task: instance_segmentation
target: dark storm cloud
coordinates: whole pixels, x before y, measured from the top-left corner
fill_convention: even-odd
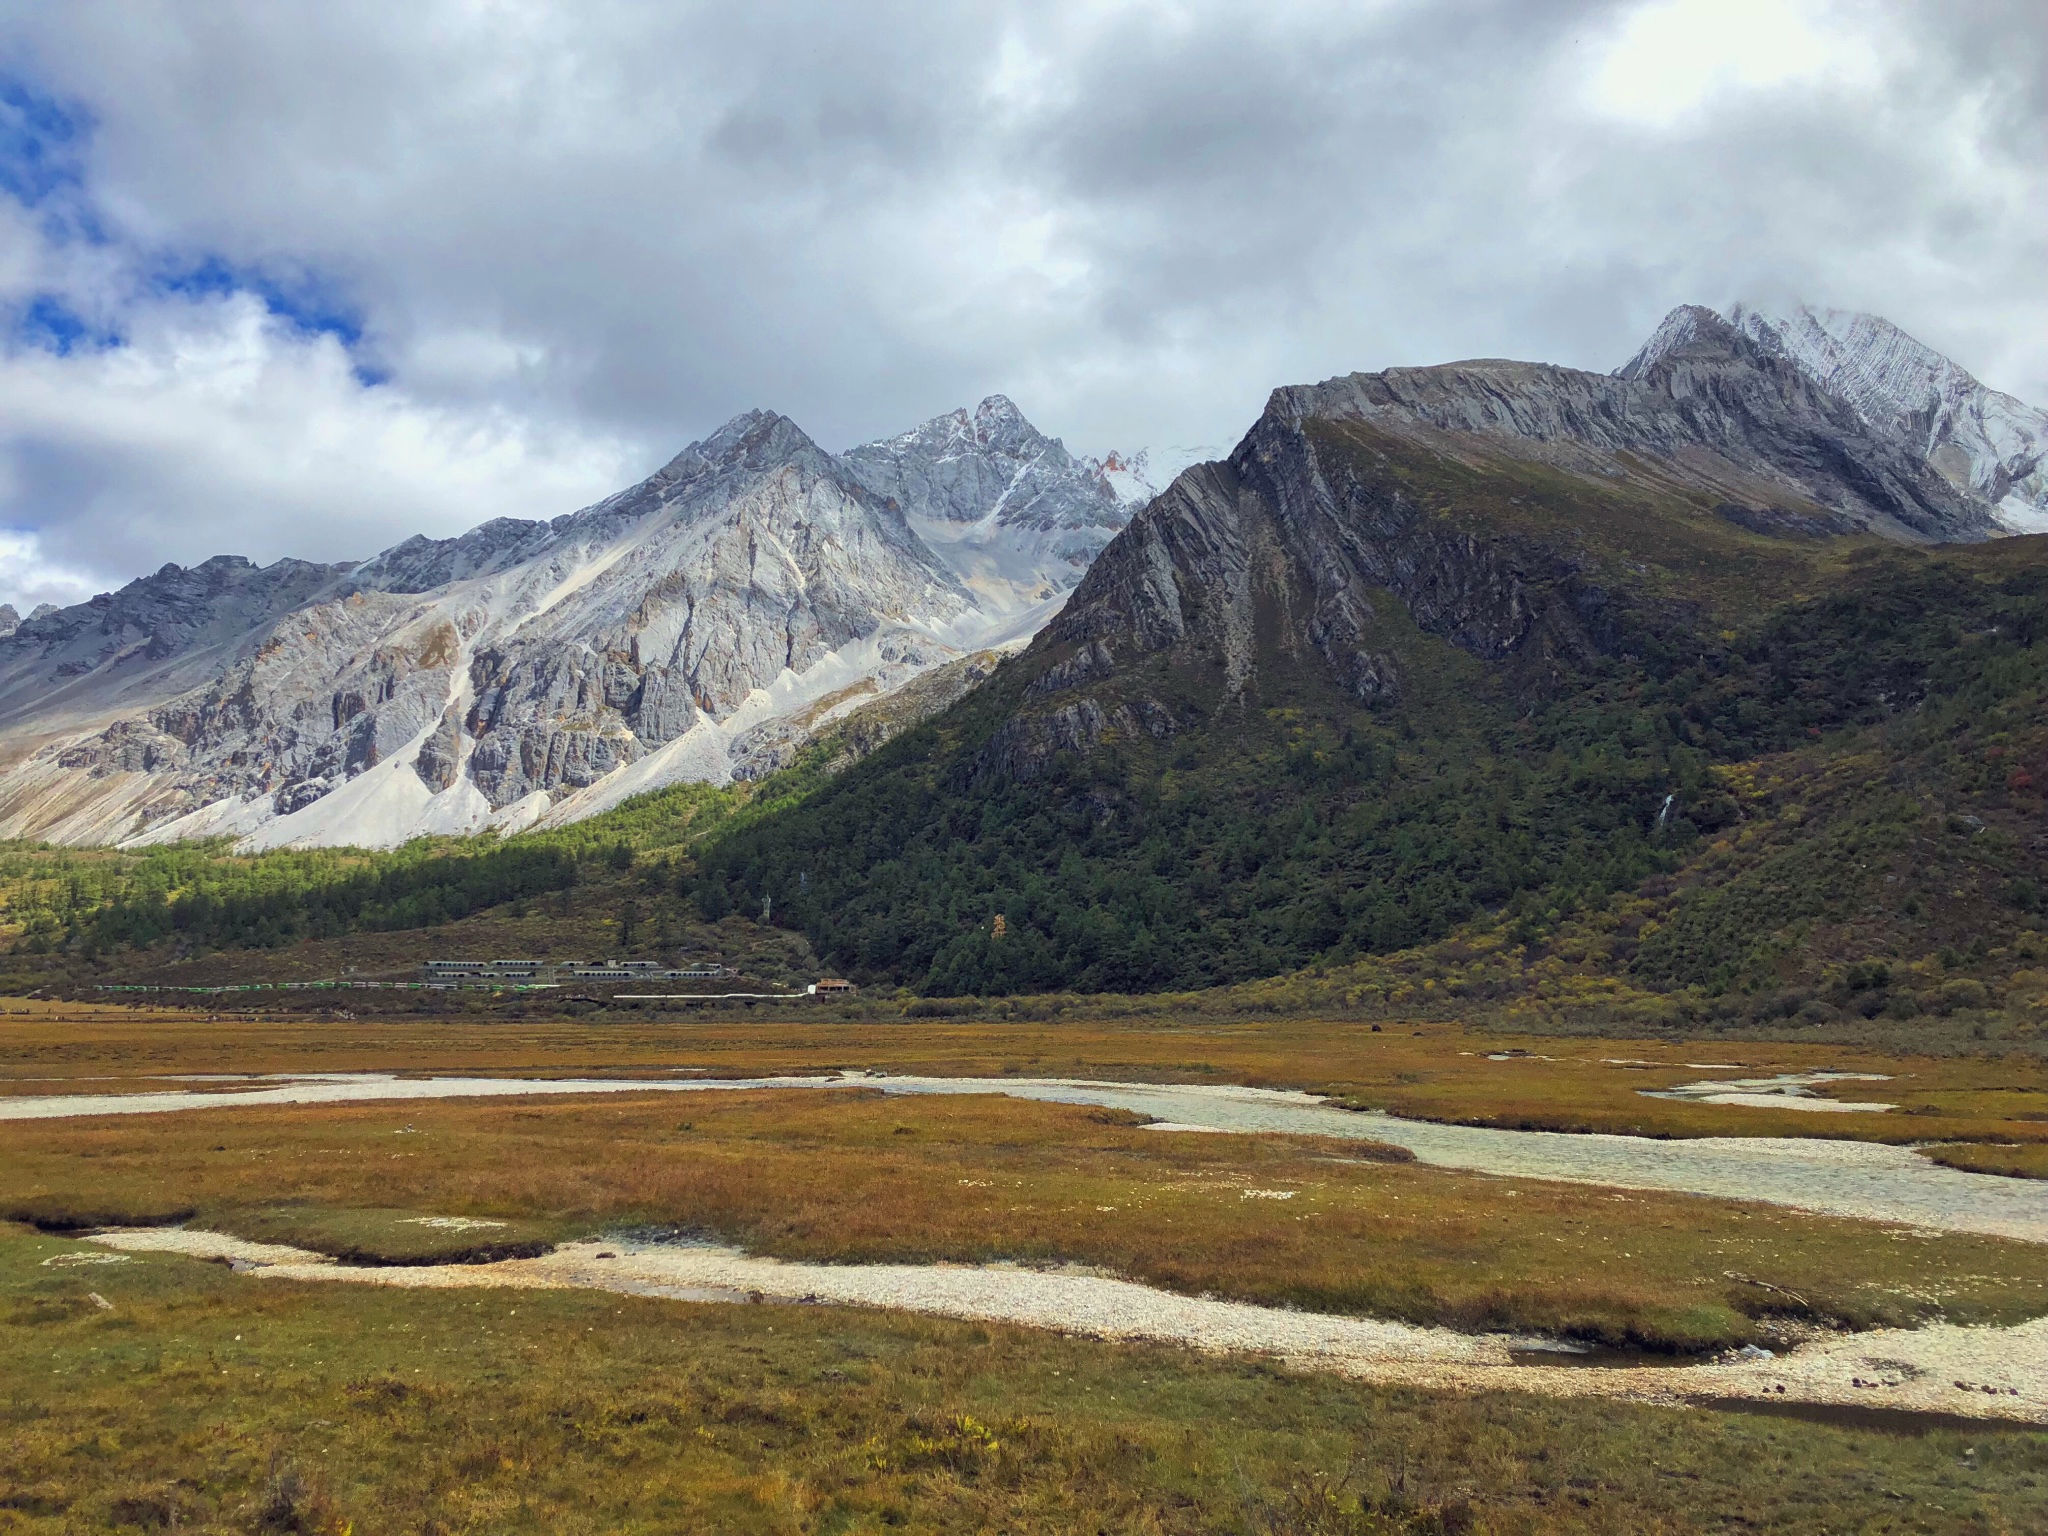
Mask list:
[[[58,352],[19,331],[0,371],[0,599],[233,549],[335,558],[501,514],[547,515],[599,494],[745,407],[776,406],[835,448],[1001,389],[1076,448],[1228,444],[1278,382],[1483,353],[1613,367],[1672,303],[1801,298],[1881,311],[2006,389],[2047,398],[2047,22],[2037,5],[1695,0],[1225,5],[464,4],[288,6],[257,0],[168,9],[81,0],[0,20],[0,59],[17,85],[79,127],[45,159],[74,169],[51,210],[0,194],[0,305],[77,317],[80,335],[119,341]],[[164,273],[226,275],[182,288]]]

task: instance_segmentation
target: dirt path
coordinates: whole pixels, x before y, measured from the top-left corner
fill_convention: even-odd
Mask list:
[[[1365,1381],[1466,1390],[1520,1390],[1555,1396],[1608,1397],[1672,1404],[1718,1400],[1891,1409],[2048,1424],[2048,1318],[2009,1328],[1930,1327],[1827,1337],[1779,1357],[1671,1367],[1603,1367],[1523,1364],[1511,1352],[1539,1342],[1183,1296],[1122,1280],[1071,1271],[959,1265],[822,1265],[753,1258],[730,1248],[625,1242],[568,1244],[545,1257],[480,1265],[355,1268],[310,1252],[183,1229],[128,1229],[100,1233],[89,1241],[126,1254],[168,1253],[229,1261],[255,1277],[425,1288],[582,1288],[695,1301],[766,1299],[891,1308],[961,1319],[1016,1324],[1083,1336],[1174,1344],[1210,1352],[1271,1354],[1300,1369],[1330,1371]]]
[[[851,1073],[817,1077],[653,1080],[462,1077],[402,1078],[382,1073],[254,1080],[237,1089],[0,1097],[0,1120],[197,1111],[249,1106],[443,1098],[782,1088],[868,1087],[899,1094],[986,1094],[1129,1109],[1178,1130],[1310,1135],[1385,1141],[1408,1147],[1424,1163],[1487,1173],[1764,1202],[1823,1214],[2048,1243],[2048,1182],[2008,1179],[1940,1166],[1902,1147],[1825,1138],[1710,1138],[1662,1141],[1638,1137],[1507,1130],[1442,1124],[1340,1110],[1311,1094],[1233,1086],[1135,1084],[1052,1079],[879,1076]]]

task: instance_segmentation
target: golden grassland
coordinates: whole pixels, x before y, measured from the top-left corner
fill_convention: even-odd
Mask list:
[[[2032,1144],[1963,1143],[1937,1145],[1922,1149],[1923,1154],[1942,1164],[1963,1170],[2017,1178],[2048,1179],[2048,1145]]]
[[[495,1256],[532,1242],[651,1225],[720,1237],[761,1255],[840,1262],[1008,1261],[1086,1264],[1177,1291],[1478,1330],[1527,1330],[1687,1353],[1764,1338],[1785,1321],[1856,1327],[1912,1323],[1939,1313],[1954,1321],[2010,1322],[2048,1312],[2048,1270],[2035,1246],[1989,1237],[1932,1235],[1742,1203],[1495,1177],[1379,1159],[1399,1150],[1312,1138],[1154,1133],[1118,1111],[981,1096],[904,1099],[855,1088],[836,1092],[771,1091],[223,1109],[205,1114],[16,1122],[0,1128],[0,1215],[57,1229],[190,1219],[205,1227],[384,1263]],[[421,1227],[420,1215],[495,1219],[515,1225],[465,1236]]]
[[[857,1068],[943,1075],[1086,1077],[1179,1082],[1225,1082],[1326,1092],[1353,1106],[1454,1123],[1659,1136],[1819,1136],[1883,1141],[2048,1144],[2048,1063],[2034,1056],[1916,1056],[1828,1045],[1538,1037],[1435,1023],[1388,1025],[1303,1019],[1235,1021],[847,1021],[821,1015],[656,1024],[637,1020],[314,1019],[0,999],[0,1092],[118,1091],[156,1085],[124,1080],[155,1073],[381,1071],[629,1075],[688,1067],[725,1077]],[[1688,1082],[1817,1070],[1880,1073],[1890,1080],[1822,1085],[1818,1094],[1898,1104],[1890,1113],[1820,1113],[1647,1099],[1639,1092]]]
[[[1384,1389],[1168,1350],[831,1307],[700,1305],[573,1292],[396,1292],[257,1281],[169,1255],[64,1269],[77,1244],[0,1226],[0,1532],[428,1533],[885,1532],[1149,1533],[1153,1536],[1497,1536],[1584,1532],[1628,1536],[1745,1530],[2011,1536],[2039,1530],[2048,1504],[2048,1434],[1981,1425],[1909,1436],[1705,1410]]]
[[[375,1263],[477,1258],[632,1225],[684,1229],[793,1259],[1081,1263],[1174,1289],[1475,1328],[1528,1328],[1683,1352],[1806,1327],[1952,1318],[2003,1321],[2048,1312],[2048,1273],[2026,1244],[1922,1234],[1728,1202],[1495,1178],[1387,1160],[1352,1142],[1147,1132],[1118,1112],[990,1097],[898,1098],[853,1090],[364,1103],[0,1124],[0,1213],[45,1227],[0,1224],[0,1532],[209,1532],[1098,1531],[1296,1536],[1709,1531],[2032,1532],[2048,1514],[2048,1433],[1981,1426],[1906,1434],[1701,1410],[1379,1388],[1177,1351],[835,1307],[701,1305],[564,1291],[392,1291],[260,1281],[164,1254],[105,1264],[57,1230],[73,1224],[178,1219]],[[2015,1143],[2040,1089],[2026,1067],[1773,1046],[1734,1051],[1324,1024],[609,1023],[279,1019],[0,1001],[0,1092],[123,1091],[162,1073],[367,1070],[624,1075],[689,1066],[724,1076],[851,1067],[997,1075],[1075,1075],[1328,1088],[1411,1113],[1630,1115],[1660,1135],[1747,1128],[1841,1134],[1891,1117],[1750,1112],[1635,1098],[1634,1089],[1703,1075],[1630,1059],[1741,1062],[1744,1074],[1832,1066],[1899,1074],[1850,1091],[1936,1112],[1915,1119]],[[505,1222],[469,1232],[421,1225],[429,1214]]]

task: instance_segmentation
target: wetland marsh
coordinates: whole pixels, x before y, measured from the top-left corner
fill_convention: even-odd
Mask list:
[[[844,1529],[882,1528],[889,1497],[911,1526],[946,1530],[966,1507],[1022,1530],[1087,1517],[1120,1529],[1315,1531],[1292,1515],[1369,1462],[1365,1530],[1436,1531],[1446,1510],[1473,1530],[1579,1530],[1588,1512],[1530,1470],[1555,1463],[1560,1415],[1590,1428],[1575,1457],[1675,1419],[1708,1423],[1719,1447],[1771,1445],[1853,1481],[1894,1456],[1907,1411],[1996,1425],[2045,1417],[2034,1378],[2048,1373],[2048,1273],[2040,1245],[2042,1184],[1946,1167],[1894,1142],[1783,1132],[1893,1118],[1642,1099],[1639,1090],[1703,1076],[1654,1042],[1558,1042],[1515,1056],[1455,1031],[1353,1033],[1304,1056],[1292,1026],[1166,1031],[991,1027],[400,1030],[122,1013],[14,1021],[0,1101],[0,1205],[25,1302],[8,1314],[25,1361],[66,1330],[143,1330],[163,1360],[188,1338],[127,1293],[196,1286],[226,1313],[292,1314],[296,1380],[325,1379],[332,1412],[229,1412],[239,1443],[269,1443],[331,1506],[338,1531],[366,1472],[305,1468],[315,1418],[397,1458],[420,1509],[550,1510],[551,1530],[578,1527],[519,1454],[453,1482],[384,1405],[359,1320],[416,1340],[427,1416],[473,1398],[489,1341],[460,1319],[589,1316],[584,1344],[559,1323],[529,1343],[528,1411],[630,1395],[586,1348],[680,1350],[695,1381],[738,1329],[827,1372],[828,1340],[911,1334],[1016,1359],[1092,1354],[1082,1403],[1115,1408],[1114,1440],[1158,1445],[1159,1420],[1126,1412],[1155,1389],[1268,1372],[1279,1393],[1252,1423],[1153,1456],[1118,1484],[1005,1462],[957,1424],[998,1425],[976,1392],[886,1389],[942,1454],[810,1460],[771,1436],[700,1463],[642,1448],[635,1463],[678,1509],[718,1488],[758,1509],[845,1507]],[[1920,1120],[2010,1137],[2030,1083],[1971,1063],[1692,1054],[1748,1076],[1882,1070]],[[1396,1422],[1412,1399],[1447,1424],[1478,1413],[1507,1460],[1440,1482],[1387,1483],[1385,1438],[1338,1453],[1355,1424]],[[9,1430],[29,1469],[3,1495],[90,1509],[78,1459],[45,1435],[81,1420],[37,1385]],[[1505,1119],[1536,1086],[1559,1115],[1674,1114],[1688,1135],[1582,1135],[1461,1122]],[[2041,1504],[2032,1430],[1997,1431],[2013,1477],[1979,1512],[2017,1531]],[[1635,1529],[1693,1530],[1701,1506],[1638,1499],[1602,1470],[1598,1508],[1634,1511]],[[1849,1429],[1682,1405],[1707,1399],[1894,1417]],[[1350,1406],[1300,1440],[1284,1425],[1343,1381]],[[97,1398],[91,1416],[147,1439],[164,1415]],[[1227,1439],[1242,1469],[1232,1503],[1198,1472]],[[1386,1089],[1430,1098],[1454,1117],[1351,1107]],[[1879,1222],[1841,1212],[1857,1189],[1895,1215],[1919,1199],[1927,1220]],[[987,1436],[1014,1449],[1044,1432],[1020,1407]],[[1729,1467],[1700,1467],[1716,1509],[1742,1507]],[[1630,1365],[1590,1370],[1558,1347],[1622,1353]],[[1092,1420],[1067,1402],[1058,1433],[1078,1448]],[[1803,1497],[1774,1481],[1756,1508],[1787,1512]],[[801,1388],[781,1388],[770,1413],[809,1415]]]

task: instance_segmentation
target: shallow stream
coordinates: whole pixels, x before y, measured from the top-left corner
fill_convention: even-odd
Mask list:
[[[1758,1201],[1820,1213],[2048,1243],[2048,1182],[2003,1178],[1946,1168],[1902,1147],[1827,1138],[1714,1138],[1655,1140],[1641,1137],[1510,1130],[1442,1124],[1339,1109],[1307,1093],[1232,1086],[1123,1083],[1052,1079],[885,1076],[853,1072],[826,1076],[740,1079],[573,1079],[462,1077],[403,1078],[385,1073],[255,1078],[207,1092],[188,1089],[109,1094],[0,1096],[0,1120],[216,1110],[253,1106],[474,1097],[773,1089],[869,1088],[897,1094],[983,1094],[1126,1109],[1161,1122],[1161,1130],[1309,1135],[1388,1142],[1409,1148],[1422,1163],[1494,1174]]]
[[[718,1245],[617,1239],[566,1244],[546,1256],[485,1264],[357,1267],[301,1250],[192,1229],[108,1230],[88,1240],[132,1261],[155,1253],[221,1260],[251,1276],[417,1288],[578,1288],[689,1301],[783,1301],[894,1308],[944,1317],[1014,1324],[1091,1337],[1150,1341],[1210,1351],[1272,1354],[1299,1368],[1332,1371],[1365,1380],[1457,1389],[1502,1389],[1675,1403],[1829,1405],[1859,1413],[2048,1423],[2048,1318],[2006,1328],[1928,1327],[1816,1338],[1780,1356],[1756,1349],[1707,1363],[1618,1364],[1602,1369],[1545,1360],[1542,1341],[1192,1297],[1094,1273],[1004,1265],[816,1264],[758,1258]],[[67,1263],[74,1249],[43,1262]]]

